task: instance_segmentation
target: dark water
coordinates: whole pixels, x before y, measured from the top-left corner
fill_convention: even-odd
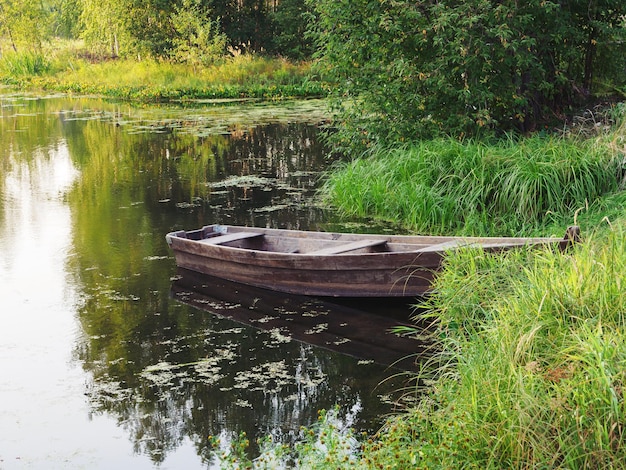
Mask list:
[[[368,313],[359,305],[337,305],[318,299],[270,295],[178,272],[163,237],[166,232],[217,223],[320,230],[367,230],[367,226],[341,223],[313,198],[321,172],[330,164],[318,133],[326,118],[323,104],[315,101],[277,104],[229,104],[138,108],[94,99],[38,98],[4,94],[1,99],[0,193],[0,468],[212,468],[208,435],[229,439],[243,430],[251,437],[265,434],[287,443],[296,440],[301,426],[314,424],[319,409],[340,405],[357,430],[374,431],[392,407],[393,390],[403,385],[396,380],[380,382],[399,371],[387,365],[420,349],[418,342],[396,339],[385,331],[409,316],[407,306],[371,305]]]

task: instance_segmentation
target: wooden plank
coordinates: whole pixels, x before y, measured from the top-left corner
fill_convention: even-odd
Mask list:
[[[457,239],[429,246],[428,246],[414,251],[419,253],[426,252],[435,252],[458,247],[470,244],[467,240],[461,239]]]
[[[388,242],[385,240],[367,240],[367,239],[327,247],[310,252],[305,254],[324,255],[339,254],[364,248],[382,245]]]
[[[245,239],[259,237],[264,235],[262,233],[248,232],[236,232],[232,233],[229,233],[199,240],[201,243],[213,245],[218,245],[226,243]]]

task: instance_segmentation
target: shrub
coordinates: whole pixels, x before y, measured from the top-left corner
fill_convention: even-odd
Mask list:
[[[604,81],[624,84],[624,76],[615,72],[625,66],[624,48],[626,3],[611,0],[592,2],[562,2],[539,0],[520,2],[511,0],[431,1],[413,2],[406,0],[387,2],[368,0],[345,2],[323,0],[315,4],[320,18],[318,31],[321,70],[333,85],[336,100],[343,117],[338,142],[347,148],[360,150],[373,142],[393,142],[442,134],[461,136],[478,136],[495,132],[528,132],[553,119],[560,120]]]

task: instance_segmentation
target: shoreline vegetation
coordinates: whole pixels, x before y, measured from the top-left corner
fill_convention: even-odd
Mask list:
[[[0,82],[8,86],[23,90],[102,96],[115,99],[157,103],[161,102],[209,99],[263,99],[267,100],[322,97],[327,95],[325,84],[311,77],[311,64],[307,62],[294,63],[280,58],[270,58],[248,54],[222,58],[211,65],[199,67],[190,64],[154,59],[121,59],[93,60],[77,46],[70,48],[66,45],[59,50],[52,49],[48,52],[7,53],[0,60]]]
[[[490,142],[437,139],[391,148],[382,148],[331,169],[323,195],[347,215],[368,215],[394,221],[426,232],[493,235],[497,234],[560,235],[565,226],[575,223],[582,227],[583,241],[569,251],[519,250],[497,255],[465,248],[450,254],[434,286],[434,295],[420,302],[415,324],[431,324],[432,355],[404,392],[416,400],[390,419],[375,436],[358,436],[350,427],[349,413],[337,409],[322,413],[316,426],[301,431],[301,444],[292,450],[266,440],[260,443],[261,456],[251,460],[244,450],[249,443],[241,436],[228,444],[214,443],[220,468],[285,468],[432,469],[465,468],[488,469],[515,468],[626,468],[626,403],[624,399],[626,377],[626,219],[625,165],[626,139],[622,107],[613,110],[616,122],[598,133],[589,130]],[[424,331],[417,327],[397,331],[402,334],[424,337]]]
[[[626,197],[624,189],[626,138],[623,106],[612,106],[612,125],[591,126],[592,136],[581,131],[488,141],[437,138],[394,146],[380,147],[330,170],[323,196],[347,215],[372,216],[396,222],[416,231],[447,234],[498,235],[562,234],[566,226],[575,223],[582,227],[583,242],[567,253],[522,250],[495,256],[467,249],[451,254],[435,286],[435,295],[423,301],[420,322],[433,321],[433,355],[410,393],[421,398],[391,418],[376,436],[357,436],[339,409],[321,413],[318,425],[301,431],[302,443],[292,450],[267,440],[260,443],[261,456],[251,457],[245,435],[225,444],[214,440],[216,462],[223,468],[469,468],[626,468],[626,335]],[[285,61],[242,56],[202,69],[154,61],[113,60],[94,64],[74,56],[25,56],[3,57],[0,72],[2,81],[18,88],[93,94],[143,101],[210,98],[265,98],[317,96],[326,94],[323,82],[310,78],[308,64],[293,65]],[[416,328],[402,334],[424,334]]]

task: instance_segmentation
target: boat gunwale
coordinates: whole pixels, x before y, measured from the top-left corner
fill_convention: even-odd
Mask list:
[[[428,254],[441,254],[450,250],[462,248],[476,248],[495,251],[508,248],[538,245],[552,245],[561,246],[568,243],[568,239],[552,237],[472,237],[368,234],[304,231],[249,227],[210,225],[197,230],[169,232],[166,236],[169,245],[172,246],[172,239],[176,238],[181,242],[206,247],[202,251],[206,252],[216,250],[220,252],[245,253],[254,253],[254,258],[265,257],[274,259],[285,258],[303,258],[310,257],[314,259],[327,258],[380,257],[394,257],[416,255],[416,259]],[[232,246],[226,243],[236,243],[237,239],[223,244],[202,242],[213,237],[188,238],[187,235],[200,232],[205,233],[221,233],[210,230],[219,227],[226,229],[223,233],[253,232],[281,239],[306,240],[322,244],[327,243],[338,246],[343,243],[347,243],[370,238],[374,240],[385,240],[389,246],[398,245],[415,245],[417,248],[404,250],[364,251],[359,250],[336,253],[297,252],[262,249],[258,249],[251,247]],[[438,245],[444,245],[451,242],[462,242],[452,246],[442,247],[442,249],[431,249]]]

